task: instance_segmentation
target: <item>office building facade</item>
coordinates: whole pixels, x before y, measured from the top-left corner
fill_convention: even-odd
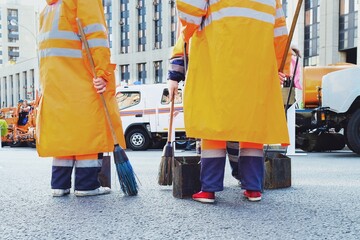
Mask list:
[[[106,22],[109,29],[109,36],[113,62],[118,66],[115,73],[117,84],[132,84],[137,81],[146,84],[166,82],[169,58],[177,36],[177,19],[174,0],[103,0]],[[300,49],[304,66],[322,66],[342,62],[347,62],[357,64],[360,60],[358,52],[359,38],[359,20],[358,16],[359,0],[304,0],[301,9],[294,34],[292,43]],[[0,5],[0,96],[1,106],[11,106],[21,99],[33,99],[35,95],[35,89],[39,89],[36,53],[37,46],[35,41],[37,30],[36,22],[37,14],[34,8],[12,4]],[[289,29],[298,1],[282,0]]]

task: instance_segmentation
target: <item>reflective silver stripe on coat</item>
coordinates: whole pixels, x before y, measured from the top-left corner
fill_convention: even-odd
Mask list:
[[[97,47],[104,47],[109,48],[109,44],[107,39],[89,39],[88,42],[90,48]]]
[[[240,156],[248,156],[263,157],[264,154],[262,149],[258,149],[244,148],[240,148]]]
[[[230,7],[228,8],[224,8],[210,14],[210,15],[205,21],[205,26],[207,26],[213,21],[221,20],[222,19],[228,17],[243,17],[258,20],[263,22],[272,24],[272,26],[275,22],[275,18],[273,15],[266,13],[247,8]]]
[[[176,64],[171,64],[169,65],[169,69],[170,71],[174,71],[182,73],[186,72],[185,71],[184,66],[183,66]]]
[[[182,0],[181,2],[185,3],[192,6],[200,9],[205,10],[207,3],[207,1],[205,0]]]
[[[274,37],[285,36],[283,35],[288,35],[288,30],[286,26],[282,26],[284,27],[279,27],[274,29]]]
[[[52,166],[63,167],[72,167],[74,166],[74,162],[76,161],[72,160],[62,159],[57,158],[53,158]]]
[[[39,35],[39,41],[40,43],[46,40],[53,39],[65,40],[69,40],[80,41],[80,39],[78,36],[78,35],[71,31],[55,31],[57,32],[52,31],[50,32],[46,32]]]
[[[97,159],[95,160],[79,160],[75,161],[75,167],[78,168],[84,168],[101,167],[102,165],[102,159]]]
[[[209,150],[202,150],[201,153],[201,158],[214,158],[225,157],[226,155],[226,150],[224,149],[211,149]]]
[[[85,34],[88,34],[96,32],[106,32],[106,27],[104,25],[100,24],[91,24],[83,28]]]
[[[276,7],[276,1],[274,0],[254,0],[252,1],[256,2],[266,5],[270,6],[274,8]]]
[[[179,18],[184,20],[189,23],[193,24],[200,25],[202,21],[202,17],[196,17],[192,15],[190,15],[180,11],[178,11],[178,14]]]
[[[276,8],[276,17],[275,15],[276,19],[280,18],[285,17],[284,13],[282,8],[278,8],[277,10]]]
[[[82,51],[80,50],[64,48],[48,48],[46,49],[40,50],[40,56],[41,58],[48,57],[63,57],[78,58],[82,58]]]

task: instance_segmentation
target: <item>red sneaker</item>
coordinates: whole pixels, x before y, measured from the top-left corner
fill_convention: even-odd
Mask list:
[[[204,203],[214,203],[215,201],[215,193],[213,192],[205,192],[201,191],[197,193],[192,195],[193,200]]]
[[[257,191],[245,190],[244,195],[249,201],[260,201],[261,199],[261,192]]]

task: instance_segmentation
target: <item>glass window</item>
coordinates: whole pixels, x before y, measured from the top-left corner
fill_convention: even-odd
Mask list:
[[[305,24],[304,47],[304,65],[306,66],[310,65],[314,65],[318,62],[319,48],[318,44],[319,44],[320,20],[320,0],[305,0]]]
[[[358,11],[357,13],[358,5],[358,1],[354,0],[340,0],[339,26],[339,51],[350,49],[357,47],[357,36],[358,16]]]
[[[163,91],[163,92],[161,100],[161,104],[166,105],[170,103],[170,99],[169,92],[167,88],[166,87]],[[180,89],[178,89],[178,93],[175,97],[174,105],[175,104],[181,104],[182,102],[182,90]]]
[[[116,94],[116,98],[118,105],[119,109],[122,110],[136,105],[140,103],[141,97],[140,92],[119,92]]]

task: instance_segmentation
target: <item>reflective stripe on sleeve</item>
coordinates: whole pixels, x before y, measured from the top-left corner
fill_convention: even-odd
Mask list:
[[[58,48],[50,48],[46,49],[40,50],[40,56],[41,58],[48,57],[63,57],[78,58],[82,58],[82,52],[83,51],[74,49]]]
[[[180,2],[185,3],[192,6],[203,10],[204,9],[205,9],[207,2],[206,0],[182,0],[177,2]]]
[[[89,25],[85,27],[84,28],[84,33],[87,34],[93,33],[96,32],[106,32],[106,27],[104,25],[100,24],[93,24]]]
[[[285,36],[283,35],[288,35],[288,30],[286,26],[282,26],[284,27],[279,27],[274,29],[274,37]]]
[[[198,17],[184,13],[185,12],[178,11],[179,18],[189,23],[193,24],[200,25],[202,21],[202,17]]]
[[[256,2],[266,5],[270,6],[275,8],[276,6],[276,1],[272,0],[254,0],[252,1]]]
[[[89,39],[88,42],[90,48],[99,47],[104,47],[109,48],[109,44],[107,39],[101,39],[97,38],[99,39]]]

